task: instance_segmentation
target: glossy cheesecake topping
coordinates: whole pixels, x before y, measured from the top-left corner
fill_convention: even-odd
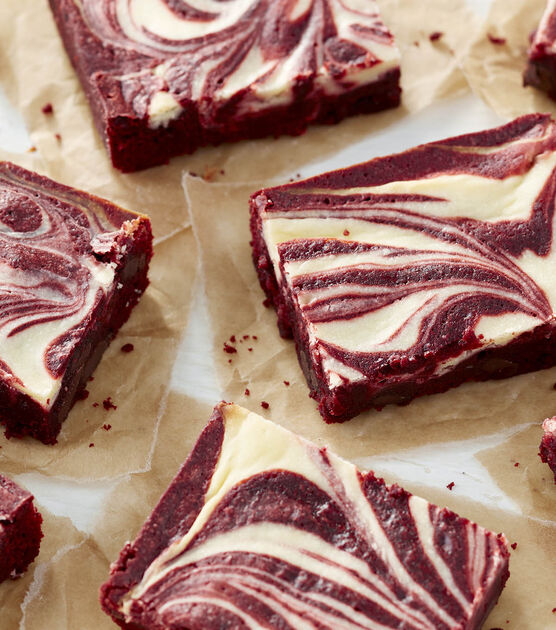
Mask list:
[[[80,0],[78,4],[89,29],[103,42],[117,49],[121,58],[112,72],[121,81],[124,96],[139,116],[148,115],[152,127],[166,125],[180,114],[185,102],[193,100],[201,102],[201,116],[211,117],[222,102],[231,102],[230,107],[239,114],[293,102],[296,92],[319,91],[328,94],[338,94],[375,81],[383,74],[399,67],[399,54],[390,32],[383,24],[376,0],[202,0]]]
[[[112,288],[116,263],[103,261],[104,255],[112,250],[121,225],[124,213],[113,212],[108,214],[94,199],[85,195],[73,194],[49,181],[6,163],[0,163],[0,372],[12,386],[26,393],[46,408],[51,406],[60,388],[67,361],[100,298]]]
[[[262,232],[278,284],[302,324],[313,363],[331,388],[379,375],[401,379],[442,374],[480,350],[501,346],[553,318],[556,300],[554,229],[554,199],[556,191],[556,127],[548,116],[530,115],[501,128],[425,145],[403,153],[279,188],[263,191],[253,200],[262,222]]]
[[[241,407],[221,404],[207,429],[220,435],[217,448],[191,456],[203,464],[191,473],[200,480],[208,478],[202,504],[188,531],[174,538],[154,559],[141,578],[122,599],[119,607],[126,621],[145,627],[222,628],[330,629],[339,630],[402,628],[409,630],[476,628],[494,588],[501,588],[507,572],[507,554],[504,539],[396,487],[389,487],[371,473],[363,474],[351,464]]]

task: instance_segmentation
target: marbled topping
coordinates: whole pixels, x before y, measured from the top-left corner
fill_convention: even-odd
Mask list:
[[[47,408],[53,403],[59,389],[67,360],[80,337],[80,331],[86,323],[101,295],[111,289],[116,263],[103,261],[103,256],[113,248],[123,220],[133,218],[122,211],[109,212],[91,196],[70,193],[66,188],[7,163],[0,163],[0,370],[11,385],[24,391]]]
[[[328,94],[340,93],[376,79],[382,74],[399,66],[399,54],[391,34],[382,22],[376,0],[204,0],[77,0],[89,29],[105,44],[116,49],[114,69],[104,68],[120,80],[124,97],[140,116],[148,115],[152,127],[165,125],[180,114],[185,101],[193,100],[202,102],[201,115],[212,118],[220,103],[233,100],[233,109],[239,113],[292,102],[295,90],[320,90]]]
[[[187,628],[192,630],[220,628],[273,628],[283,630],[340,630],[402,628],[409,630],[477,629],[507,577],[508,554],[504,539],[444,509],[439,508],[394,486],[388,487],[371,473],[363,474],[346,461],[235,405],[221,405],[211,422],[223,425],[215,461],[213,452],[192,454],[204,469],[192,472],[199,480],[209,475],[204,500],[189,529],[175,537],[154,559],[142,577],[120,601],[120,610],[126,622],[145,628]],[[171,530],[182,529],[174,523]]]
[[[307,332],[314,369],[323,375],[331,388],[381,374],[401,378],[440,374],[482,349],[504,345],[518,336],[552,319],[556,305],[556,284],[552,270],[556,262],[556,249],[553,242],[556,152],[556,127],[548,116],[530,115],[499,129],[425,145],[407,152],[287,186],[260,192],[254,201],[260,215],[264,238],[280,288],[300,317]]]

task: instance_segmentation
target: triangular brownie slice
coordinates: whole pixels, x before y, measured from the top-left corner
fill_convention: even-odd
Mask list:
[[[505,538],[394,486],[388,486],[372,473],[361,473],[354,465],[237,405],[220,403],[193,450],[135,540],[126,545],[101,591],[102,606],[123,629],[150,630],[166,628],[194,630],[229,629],[324,630],[396,629],[470,630],[479,628],[498,597],[508,576],[508,551]]]
[[[554,245],[554,201],[556,190],[556,126],[548,115],[532,114],[519,118],[503,127],[423,145],[401,153],[284,186],[263,190],[253,195],[250,205],[254,260],[262,286],[277,309],[280,329],[284,336],[294,335],[300,362],[322,416],[327,422],[343,421],[366,409],[392,403],[405,404],[416,396],[444,391],[465,381],[507,377],[556,364]]]

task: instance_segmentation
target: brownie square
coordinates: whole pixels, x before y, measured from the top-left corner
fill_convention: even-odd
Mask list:
[[[193,450],[133,543],[125,546],[101,590],[101,605],[123,629],[134,630],[208,630],[261,628],[274,629],[354,630],[364,628],[392,628],[479,629],[497,599],[509,574],[507,542],[502,534],[496,535],[446,509],[439,508],[397,486],[388,486],[371,472],[365,473],[328,451],[234,404],[219,403]]]
[[[42,517],[33,504],[33,496],[6,477],[0,474],[0,582],[10,578],[15,578],[20,576],[39,553],[40,543],[43,535],[41,529]]]
[[[548,115],[527,115],[498,128],[427,144],[393,155],[284,186],[258,191],[251,198],[251,222],[253,258],[263,289],[276,308],[281,335],[294,337],[300,363],[323,418],[328,422],[345,421],[365,409],[392,403],[404,404],[419,395],[441,392],[467,381],[507,377],[556,364],[554,241],[553,237],[556,153],[556,126]]]
[[[544,463],[548,464],[554,475],[556,485],[556,417],[545,419],[542,426],[543,430],[543,435],[539,449],[539,455]]]
[[[524,85],[535,87],[547,93],[552,99],[556,100],[556,0],[549,0],[544,13],[537,29],[532,35],[528,55],[528,62],[524,74]]]
[[[0,164],[0,421],[5,425],[7,437],[29,435],[47,444],[55,443],[62,423],[106,349],[148,285],[147,271],[152,252],[152,237],[149,219],[83,192],[72,189],[7,162]]]
[[[399,53],[391,33],[382,21],[375,0],[329,0],[295,3],[279,0],[270,3],[253,1],[241,2],[178,3],[168,0],[147,3],[88,0],[50,0],[51,9],[69,56],[79,76],[93,112],[94,121],[117,169],[127,172],[165,163],[173,156],[191,152],[203,145],[274,135],[302,133],[310,123],[334,123],[349,115],[372,112],[399,105]]]

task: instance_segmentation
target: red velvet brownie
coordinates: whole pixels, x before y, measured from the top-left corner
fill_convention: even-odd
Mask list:
[[[556,484],[556,417],[555,417],[544,420],[543,427],[544,434],[540,444],[539,455],[544,463],[548,464],[554,474]]]
[[[391,403],[403,404],[420,395],[440,392],[466,381],[507,377],[556,364],[556,281],[553,271],[556,254],[553,237],[556,152],[556,126],[548,115],[535,114],[522,117],[502,127],[420,146],[405,152],[254,194],[250,203],[253,256],[262,287],[276,308],[281,335],[294,336],[300,363],[325,421],[345,421],[363,410]]]
[[[524,85],[530,85],[546,92],[551,98],[556,100],[556,0],[549,0],[538,28],[533,35],[528,53],[528,63],[524,75]]]
[[[376,0],[241,0],[214,1],[136,0],[49,0],[57,26],[89,100],[96,125],[116,168],[128,172],[168,162],[169,157],[193,151],[202,145],[282,134],[300,134],[311,123],[334,123],[349,115],[372,112],[399,105],[399,54],[392,35],[381,20]]]
[[[48,444],[55,443],[62,423],[108,345],[130,313],[148,284],[147,271],[152,252],[150,223],[147,217],[130,212],[103,200],[65,186],[4,161],[0,166],[0,421],[5,425],[7,437],[30,435]]]
[[[239,406],[220,403],[193,450],[135,540],[126,545],[101,591],[101,605],[121,627],[130,630],[208,630],[262,628],[286,630],[427,629],[434,630],[479,629],[507,580],[509,555],[505,537],[488,531],[446,509],[440,508],[395,486],[388,486],[372,473],[363,473],[350,463]]]
[[[43,536],[41,529],[42,517],[33,504],[33,496],[9,479],[0,474],[0,582],[10,578],[15,578],[20,576],[39,553],[40,542]]]

